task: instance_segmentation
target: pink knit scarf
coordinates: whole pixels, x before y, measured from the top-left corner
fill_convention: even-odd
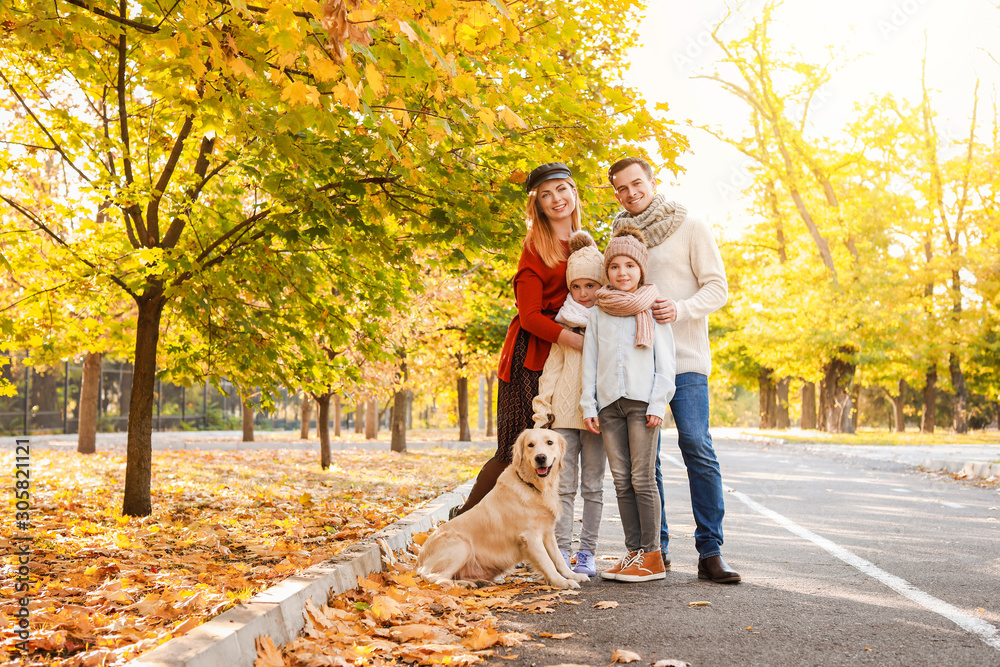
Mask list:
[[[647,284],[632,292],[625,292],[606,286],[598,289],[596,303],[602,310],[610,315],[624,317],[635,315],[637,324],[635,347],[651,347],[653,343],[654,324],[651,309],[659,294],[655,285]]]

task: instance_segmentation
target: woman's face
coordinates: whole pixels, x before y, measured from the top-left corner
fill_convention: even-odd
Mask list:
[[[576,198],[574,189],[570,182],[564,179],[554,179],[541,183],[537,189],[537,201],[541,211],[551,223],[561,222],[571,218],[576,208]]]

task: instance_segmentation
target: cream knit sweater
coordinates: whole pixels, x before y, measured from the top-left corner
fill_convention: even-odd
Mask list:
[[[580,402],[582,390],[582,353],[569,346],[553,344],[551,348],[540,378],[538,395],[532,401],[534,424],[536,428],[560,428],[585,430]]]
[[[722,259],[710,227],[705,219],[688,213],[687,217],[671,235],[659,245],[649,248],[647,276],[648,282],[655,284],[661,295],[669,297],[676,303],[677,319],[672,325],[676,352],[676,374],[692,372],[709,375],[713,366],[709,344],[708,316],[726,304],[728,297],[728,284]]]

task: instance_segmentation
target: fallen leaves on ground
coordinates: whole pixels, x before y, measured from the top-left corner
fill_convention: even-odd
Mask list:
[[[710,601],[692,601],[688,603],[688,607],[708,607],[712,606]]]
[[[691,667],[691,663],[686,661],[670,659],[664,659],[653,663],[652,667]]]
[[[641,656],[635,652],[623,649],[616,649],[611,656],[611,663],[629,663],[643,660]]]
[[[83,455],[46,451],[32,454],[31,527],[30,653],[22,665],[119,665],[305,568],[325,560],[412,511],[419,504],[471,477],[489,456],[487,450],[425,450],[409,453],[349,450],[332,452],[332,467],[321,472],[317,452],[294,450],[212,451],[154,451],[152,486],[153,515],[139,519],[120,516],[126,459],[120,454]],[[0,643],[5,651],[14,651],[16,602],[23,594],[14,591],[17,557],[8,555],[0,566]],[[25,535],[9,521],[0,526],[0,550],[14,554],[14,537]],[[392,619],[394,601],[380,600],[377,611]]]
[[[557,604],[565,596],[577,595],[576,591],[545,592],[552,589],[535,578],[526,580],[521,569],[504,584],[480,588],[444,587],[428,583],[414,576],[412,570],[415,559],[411,553],[404,551],[388,571],[359,579],[359,587],[335,597],[322,607],[307,603],[302,634],[281,647],[282,665],[297,667],[316,665],[343,667],[363,664],[375,667],[403,663],[423,665],[443,664],[460,667],[471,665],[493,656],[511,660],[518,656],[501,653],[503,649],[519,645],[532,637],[521,632],[506,632],[498,629],[496,612],[529,611],[538,603]],[[256,667],[269,667],[273,658],[266,645],[259,644]],[[573,635],[565,632],[559,639]],[[541,635],[556,638],[548,632]]]
[[[618,607],[619,603],[616,601],[599,601],[594,603],[593,607],[599,609],[613,609]]]

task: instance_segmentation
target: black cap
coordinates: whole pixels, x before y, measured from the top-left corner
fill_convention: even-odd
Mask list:
[[[571,178],[572,174],[568,166],[562,163],[556,162],[552,163],[545,163],[535,168],[528,177],[526,183],[526,191],[530,191],[536,188],[542,183],[549,180]]]

